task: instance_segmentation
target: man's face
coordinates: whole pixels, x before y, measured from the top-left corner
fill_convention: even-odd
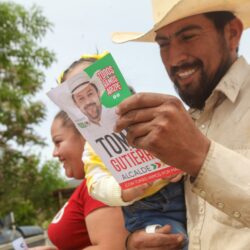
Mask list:
[[[203,108],[206,100],[210,95],[222,77],[226,72],[232,63],[232,59],[231,52],[229,48],[229,41],[225,38],[224,34],[219,33],[212,22],[203,15],[198,15],[186,18],[168,25],[160,29],[156,33],[156,42],[159,44],[161,57],[169,76],[173,82],[177,91],[184,102],[191,107],[200,109]]]
[[[87,86],[84,85],[84,88],[78,92],[73,94],[74,100],[77,106],[81,111],[81,112],[87,116],[90,121],[97,124],[100,122],[102,107],[100,100],[99,94],[95,88],[94,87],[94,86],[89,83],[90,84],[86,84]]]

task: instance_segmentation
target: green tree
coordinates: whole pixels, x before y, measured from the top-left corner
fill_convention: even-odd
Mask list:
[[[0,2],[0,32],[1,36],[0,43],[0,217],[13,210],[18,223],[29,224],[40,218],[44,220],[51,215],[51,210],[54,206],[50,196],[52,190],[64,186],[64,182],[59,175],[58,165],[52,162],[47,163],[39,170],[40,161],[38,155],[31,150],[36,146],[44,147],[44,140],[38,135],[34,129],[34,125],[39,125],[45,118],[46,110],[44,104],[34,99],[35,94],[40,90],[45,79],[43,70],[49,67],[55,59],[55,55],[45,47],[41,47],[41,40],[51,28],[51,24],[38,7],[34,6],[30,9],[26,9],[20,5],[9,2]]]

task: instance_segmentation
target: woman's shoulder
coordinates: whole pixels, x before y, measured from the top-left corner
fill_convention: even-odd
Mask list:
[[[78,187],[75,191],[71,198],[82,205],[83,211],[85,216],[86,216],[94,210],[98,208],[105,207],[107,207],[107,205],[97,200],[96,200],[90,196],[88,191],[86,183],[86,179],[83,180],[83,181]]]

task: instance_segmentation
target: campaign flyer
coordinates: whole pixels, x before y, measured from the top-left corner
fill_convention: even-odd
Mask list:
[[[79,74],[67,80],[60,85],[48,92],[49,98],[58,106],[67,113],[83,136],[89,143],[102,160],[111,173],[123,189],[126,189],[179,173],[182,172],[173,167],[166,165],[147,151],[142,149],[135,148],[129,145],[126,139],[126,129],[119,133],[115,133],[113,129],[116,120],[115,107],[126,98],[131,95],[130,89],[120,71],[111,54],[109,53],[92,64]]]

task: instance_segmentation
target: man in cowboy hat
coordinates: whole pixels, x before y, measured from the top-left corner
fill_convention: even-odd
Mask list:
[[[100,92],[97,86],[90,79],[86,79],[86,74],[81,73],[77,75],[71,80],[70,85],[69,85],[73,100],[76,105],[81,111],[88,119],[91,123],[98,125],[100,125],[102,110],[102,105],[100,99]]]
[[[238,47],[243,29],[250,27],[250,0],[153,0],[154,26],[150,31],[145,33],[115,33],[112,41],[119,42],[133,41],[144,42],[157,42],[160,48],[160,52],[163,63],[181,98],[191,108],[187,112],[181,101],[176,97],[162,94],[143,93],[132,96],[120,104],[117,109],[118,119],[116,125],[116,131],[127,128],[127,139],[131,145],[148,150],[164,162],[181,169],[187,173],[185,181],[185,191],[187,210],[187,220],[189,239],[189,249],[238,250],[250,249],[250,114],[249,110],[250,88],[250,67],[243,57],[238,56]],[[148,234],[142,231],[133,234],[127,239],[128,249],[180,249],[181,236],[170,234],[170,228],[166,226],[160,229],[154,234]]]

